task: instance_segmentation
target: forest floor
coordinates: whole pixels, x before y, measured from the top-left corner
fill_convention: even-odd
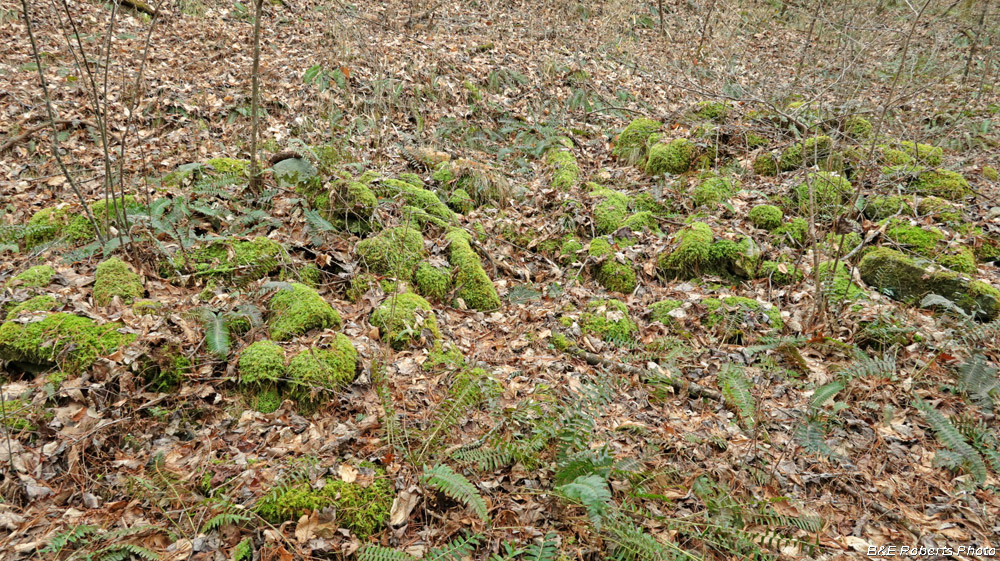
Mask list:
[[[996,41],[971,52],[953,36],[975,36],[978,12],[894,7],[869,18],[863,2],[842,13],[817,13],[783,3],[669,2],[663,30],[655,4],[546,2],[443,3],[430,9],[395,3],[296,0],[264,3],[260,64],[263,188],[249,189],[253,5],[181,0],[156,16],[92,2],[32,5],[31,26],[57,123],[56,142],[72,183],[53,154],[50,121],[21,4],[0,0],[0,59],[0,404],[0,559],[292,560],[325,558],[543,560],[891,557],[886,547],[931,548],[931,558],[988,558],[1000,539],[1000,373],[1000,179],[1000,97],[993,87]]]

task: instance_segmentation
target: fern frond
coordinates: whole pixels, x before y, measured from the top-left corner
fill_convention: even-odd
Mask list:
[[[816,390],[810,400],[809,407],[810,413],[814,413],[823,407],[824,404],[845,388],[845,383],[838,381],[834,381],[823,386]]]
[[[458,375],[450,387],[446,396],[435,412],[435,421],[424,440],[424,444],[417,458],[422,460],[431,448],[437,445],[437,440],[446,430],[454,425],[470,410],[480,403],[485,396],[483,388],[489,382],[474,374],[475,370],[469,372],[463,372]]]
[[[44,553],[57,553],[66,547],[74,544],[93,534],[97,531],[97,527],[89,525],[79,525],[68,531],[57,535],[52,538],[47,546],[40,551]]]
[[[751,392],[751,382],[747,377],[743,369],[732,363],[723,366],[718,375],[722,393],[728,405],[738,413],[746,428],[751,429],[756,425],[756,405]]]
[[[959,366],[959,384],[962,391],[975,403],[988,411],[992,411],[994,406],[994,396],[1000,394],[1000,380],[997,369],[991,366],[984,355],[976,353],[970,359]]]
[[[591,522],[598,531],[608,515],[611,504],[611,493],[606,479],[598,475],[579,476],[570,483],[560,486],[556,490],[566,498],[581,503],[586,509]]]
[[[970,473],[974,476],[977,482],[981,485],[987,478],[987,468],[981,456],[973,447],[968,444],[963,436],[947,417],[936,410],[920,398],[916,398],[913,406],[920,411],[934,430],[938,440],[953,452],[961,456]]]
[[[838,373],[838,378],[845,382],[845,383],[855,378],[871,377],[890,378],[896,374],[897,368],[895,357],[887,354],[881,357],[870,357],[863,353],[859,353],[856,359]]]
[[[424,555],[423,559],[427,561],[462,561],[462,559],[470,557],[476,547],[482,538],[481,534],[472,534],[467,536],[457,538],[440,547],[432,548]]]
[[[822,426],[814,420],[807,420],[805,423],[797,427],[794,432],[795,438],[807,453],[819,455],[828,458],[836,457],[836,453],[825,443],[826,433]]]
[[[559,536],[554,532],[548,532],[542,539],[540,543],[531,544],[524,548],[522,559],[525,561],[555,561],[560,552],[557,545]]]
[[[154,561],[159,559],[159,555],[151,550],[135,544],[125,543],[108,546],[94,553],[90,558],[96,561],[123,561],[134,558],[139,558],[148,561]]]
[[[229,328],[227,319],[224,315],[215,313],[206,309],[202,309],[201,318],[205,328],[206,336],[206,343],[209,350],[220,359],[224,359],[228,355],[230,348],[230,339]]]
[[[234,512],[225,512],[214,516],[204,524],[201,530],[202,533],[208,533],[212,531],[228,525],[238,525],[248,521],[251,519],[249,516]]]
[[[364,547],[358,554],[357,561],[413,561],[416,559],[405,552],[382,546],[372,544]]]
[[[456,472],[446,465],[440,463],[429,469],[425,469],[421,479],[424,484],[441,492],[452,499],[471,507],[476,514],[485,521],[490,521],[487,507],[483,498],[473,484],[464,476]]]

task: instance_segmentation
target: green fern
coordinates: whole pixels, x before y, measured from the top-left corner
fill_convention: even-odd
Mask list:
[[[214,516],[203,525],[201,532],[206,534],[210,532],[228,525],[239,525],[249,521],[251,517],[246,515],[234,512],[224,512]]]
[[[825,430],[819,422],[813,419],[809,419],[795,429],[794,436],[796,440],[803,448],[807,453],[819,455],[826,458],[833,458],[838,456],[825,442],[826,434]]]
[[[397,550],[379,545],[372,544],[364,547],[358,554],[357,561],[414,561],[416,558],[402,551]]]
[[[471,556],[473,552],[483,537],[479,534],[472,534],[464,537],[457,538],[440,547],[431,548],[422,558],[426,561],[460,561]]]
[[[448,465],[439,464],[425,470],[421,478],[422,482],[429,487],[438,490],[450,498],[468,506],[483,520],[489,522],[488,510],[484,500],[475,487],[467,478],[453,470]]]
[[[566,498],[581,503],[586,509],[591,522],[596,529],[600,531],[603,523],[608,516],[611,505],[612,496],[606,479],[598,475],[586,475],[575,478],[571,483],[557,487],[556,491]]]
[[[960,389],[975,403],[988,411],[992,411],[995,405],[994,401],[1000,394],[1000,380],[997,369],[991,366],[982,354],[976,353],[970,359],[958,367]]]
[[[728,405],[737,412],[745,427],[751,429],[756,425],[756,405],[751,392],[751,383],[741,367],[731,363],[723,366],[718,375],[722,393]]]
[[[809,403],[809,410],[811,414],[814,414],[823,407],[825,403],[834,397],[845,388],[845,383],[838,381],[834,381],[823,386],[815,391]]]
[[[895,357],[890,355],[885,355],[881,357],[871,357],[863,353],[858,353],[857,358],[838,373],[838,378],[845,383],[855,378],[877,377],[880,378],[890,378],[894,377],[897,371],[897,367]]]
[[[159,559],[158,554],[146,548],[133,544],[126,543],[122,544],[116,544],[108,546],[87,557],[95,561],[124,561],[136,558],[152,561]]]
[[[227,319],[224,314],[217,314],[210,310],[202,309],[200,316],[205,328],[206,344],[210,352],[220,359],[225,359],[228,355],[230,348],[230,340],[229,327]]]
[[[963,436],[947,417],[919,398],[915,398],[914,406],[922,413],[935,432],[937,439],[951,451],[961,457],[963,463],[979,484],[983,483],[987,476],[987,467],[979,453],[967,442]]]
[[[548,532],[542,539],[540,543],[534,543],[525,547],[522,558],[525,561],[555,561],[560,552],[557,545],[558,535],[554,532]]]
[[[97,531],[97,527],[89,525],[79,525],[64,533],[58,534],[52,538],[47,546],[40,551],[43,553],[58,553],[68,546],[75,544],[93,534]]]
[[[249,538],[245,538],[233,548],[231,556],[231,561],[251,561],[253,554],[253,541]]]
[[[438,440],[451,427],[486,397],[485,390],[491,382],[481,369],[474,369],[467,372],[461,372],[454,380],[441,404],[437,407],[433,415],[435,420],[424,438],[424,445],[417,456],[417,461],[423,461],[431,450],[438,444]]]

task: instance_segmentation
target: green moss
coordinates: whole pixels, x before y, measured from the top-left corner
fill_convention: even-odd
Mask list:
[[[90,241],[95,237],[95,231],[85,215],[72,215],[62,208],[46,208],[35,213],[28,221],[28,228],[24,238],[26,248],[30,249],[38,245],[52,241],[59,238],[72,244],[78,244]]]
[[[629,197],[623,193],[605,188],[590,182],[591,196],[597,199],[593,209],[594,225],[598,234],[604,235],[613,233],[620,228],[628,215]]]
[[[797,283],[802,281],[804,277],[802,271],[790,263],[781,263],[773,261],[763,261],[756,273],[757,278],[768,279],[775,285],[785,285]]]
[[[387,179],[382,181],[375,186],[375,194],[381,197],[400,197],[407,204],[426,211],[430,215],[450,223],[456,220],[454,212],[441,202],[433,192],[413,185],[404,181],[392,179]]]
[[[451,288],[450,279],[451,275],[449,270],[436,267],[425,261],[417,266],[414,277],[415,283],[418,293],[427,298],[437,300],[444,300]]]
[[[560,333],[553,333],[550,339],[551,343],[556,350],[563,351],[573,346],[572,342],[564,335]]]
[[[636,288],[636,273],[630,264],[618,262],[613,255],[614,251],[609,242],[601,237],[591,241],[589,253],[594,260],[599,262],[594,269],[595,280],[602,286],[609,291],[629,294]]]
[[[944,233],[936,229],[912,225],[899,219],[891,219],[885,231],[887,238],[906,248],[918,254],[929,258],[935,256],[937,246],[944,238]]]
[[[280,407],[282,399],[280,394],[276,387],[268,387],[257,390],[248,396],[251,408],[261,413],[268,414],[272,413]]]
[[[55,273],[54,268],[48,265],[37,265],[26,270],[15,276],[8,284],[9,287],[40,288],[50,284]]]
[[[694,143],[686,139],[676,139],[668,143],[658,143],[650,147],[648,158],[645,168],[646,174],[654,176],[666,174],[681,174],[687,172],[691,167],[697,155],[697,148]]]
[[[915,162],[914,158],[905,152],[893,148],[885,144],[878,145],[879,150],[880,162],[888,166],[905,166],[914,164]]]
[[[724,121],[730,110],[730,106],[724,102],[708,101],[703,101],[696,104],[692,111],[692,115],[697,118],[716,122],[720,122]]]
[[[810,184],[815,193],[816,214],[821,217],[828,218],[835,216],[840,207],[850,196],[853,191],[851,183],[845,178],[826,172],[809,173],[807,181],[800,184],[795,189],[800,210],[803,215],[809,215],[811,203],[810,196]]]
[[[145,379],[148,389],[153,392],[164,393],[172,391],[179,387],[189,373],[193,372],[193,366],[190,359],[180,354],[176,354],[168,357],[166,361],[156,367],[147,369]]]
[[[378,200],[371,188],[363,182],[346,180],[336,183],[329,191],[328,217],[335,220],[342,219],[367,221],[371,218],[378,204]]]
[[[570,235],[565,238],[560,247],[559,253],[561,262],[568,264],[576,263],[578,260],[578,252],[583,249],[583,244],[573,236]]]
[[[902,141],[897,146],[898,150],[910,158],[910,161],[898,162],[904,164],[915,162],[925,165],[932,166],[936,166],[941,165],[943,158],[943,148],[919,143],[911,141]]]
[[[912,211],[913,197],[896,195],[886,196],[877,195],[868,199],[864,212],[865,216],[874,220],[881,220],[899,214],[906,214]]]
[[[851,115],[844,120],[843,129],[847,136],[856,140],[864,140],[869,139],[873,131],[873,127],[870,121],[864,117],[859,115]]]
[[[395,277],[405,280],[411,279],[416,265],[421,259],[424,253],[423,239],[419,231],[406,227],[397,227],[384,230],[374,237],[360,241],[356,246],[356,253],[368,270],[375,274]]]
[[[553,188],[561,190],[567,190],[577,184],[579,180],[580,170],[576,160],[571,151],[560,147],[556,147],[549,150],[546,155],[546,162],[553,169],[552,184]]]
[[[237,368],[240,384],[251,390],[276,386],[285,375],[286,371],[284,351],[281,346],[272,341],[264,340],[253,343],[244,349],[240,355]]]
[[[300,402],[315,403],[326,400],[316,397],[350,384],[356,378],[358,359],[358,354],[350,340],[344,335],[338,333],[327,349],[310,348],[299,353],[290,360],[287,370],[290,395]]]
[[[144,289],[141,276],[131,270],[128,265],[119,259],[113,257],[99,264],[96,271],[93,295],[95,303],[99,306],[108,306],[116,296],[126,305],[143,295]]]
[[[633,211],[640,212],[648,212],[658,217],[662,217],[670,215],[671,211],[668,203],[662,202],[658,200],[650,192],[643,192],[635,195],[631,200],[631,207]]]
[[[437,164],[431,178],[436,182],[443,185],[449,184],[455,179],[451,163],[450,161],[444,161]]]
[[[441,368],[452,370],[464,369],[466,362],[460,350],[452,344],[445,345],[437,345],[428,352],[428,357],[422,366],[424,370],[431,371]]]
[[[634,232],[651,231],[649,232],[660,233],[659,223],[653,213],[649,211],[641,211],[633,214],[624,220],[622,226],[628,228]]]
[[[405,172],[398,175],[399,180],[401,180],[415,187],[423,189],[426,187],[423,181],[417,174],[409,172]]]
[[[402,349],[420,338],[423,330],[428,329],[435,340],[439,337],[435,316],[429,303],[419,295],[411,293],[403,293],[389,297],[380,304],[372,314],[369,322],[380,329],[383,339],[389,341],[393,348]]]
[[[727,200],[739,188],[737,183],[731,179],[722,177],[712,176],[698,183],[691,192],[692,198],[697,205],[702,206],[714,206]]]
[[[272,524],[280,524],[286,521],[295,521],[304,515],[331,507],[336,514],[337,526],[350,529],[359,539],[366,540],[383,530],[388,520],[395,493],[391,482],[378,472],[371,485],[364,487],[356,483],[348,483],[342,480],[326,479],[322,485],[313,486],[307,481],[290,486],[278,486],[259,500],[254,509],[257,514]]]
[[[646,118],[639,118],[632,121],[617,138],[613,150],[613,154],[620,159],[624,160],[631,165],[643,160],[646,155],[647,147],[647,140],[661,128],[661,122]]]
[[[322,284],[323,276],[322,270],[314,264],[307,264],[299,269],[298,274],[299,280],[306,285],[314,288],[319,286]]]
[[[667,325],[672,325],[677,321],[669,314],[682,306],[682,302],[677,300],[670,299],[666,299],[650,305],[649,317],[650,321],[657,322]]]
[[[452,192],[451,196],[449,197],[448,204],[453,210],[462,214],[466,214],[475,208],[475,203],[469,194],[463,189],[459,188]]]
[[[278,291],[271,298],[269,303],[270,331],[272,338],[279,341],[287,341],[298,335],[302,335],[313,329],[338,328],[342,322],[339,313],[313,289],[300,283],[291,283],[291,290],[283,289]]]
[[[777,163],[777,168],[781,171],[791,171],[804,166],[808,167],[826,161],[833,152],[833,142],[830,136],[822,135],[808,138],[803,142],[794,142],[783,151]]]
[[[12,307],[7,313],[6,318],[8,320],[15,318],[23,311],[29,312],[50,311],[59,306],[58,302],[52,295],[41,295],[35,296]]]
[[[748,150],[753,150],[758,148],[765,147],[770,143],[770,139],[749,131],[743,134],[745,144]]]
[[[362,297],[371,289],[378,287],[385,293],[391,293],[396,291],[397,284],[401,284],[402,292],[406,291],[405,284],[394,281],[390,279],[384,279],[372,273],[365,272],[354,275],[346,291],[347,299],[353,302],[357,302]]]
[[[775,238],[783,241],[795,247],[803,247],[808,239],[809,225],[805,219],[801,218],[795,218],[773,231]]]
[[[940,264],[954,271],[962,273],[971,274],[976,273],[978,269],[974,252],[970,247],[964,246],[947,249],[936,255],[935,260]]]
[[[773,153],[764,153],[755,158],[753,165],[753,170],[760,175],[765,176],[776,176],[778,173],[778,159]]]
[[[471,247],[471,235],[460,229],[453,229],[444,236],[449,244],[449,262],[456,269],[453,283],[457,288],[456,295],[460,298],[471,308],[482,311],[491,311],[500,308],[500,300],[492,281],[483,268],[479,257]]]
[[[831,306],[838,308],[853,301],[866,298],[866,293],[859,285],[854,282],[851,276],[851,271],[842,260],[838,262],[834,272],[832,261],[820,263],[818,267],[818,276],[823,288],[823,292]]]
[[[25,323],[9,321],[0,326],[0,359],[43,365],[56,364],[68,372],[75,374],[88,369],[98,357],[111,354],[135,340],[135,334],[123,334],[117,330],[122,327],[119,323],[96,324],[93,320],[67,313],[52,313],[40,321]]]
[[[132,306],[133,313],[137,316],[152,315],[159,315],[164,312],[163,303],[155,300],[143,299],[145,300],[136,300]]]
[[[1000,261],[1000,237],[980,237],[975,241],[974,248],[974,252],[978,261],[987,262]]]
[[[708,298],[701,301],[708,313],[703,322],[706,327],[719,329],[723,341],[746,341],[747,330],[756,331],[762,331],[766,333],[782,330],[784,326],[779,310],[773,306],[767,308],[757,300],[741,297],[731,296],[720,299]]]
[[[249,162],[246,160],[242,160],[223,157],[210,159],[205,164],[210,166],[223,175],[238,176],[242,177],[248,175]]]
[[[782,211],[778,207],[768,204],[754,206],[749,212],[748,217],[753,224],[758,228],[769,231],[773,231],[781,226],[784,216]]]
[[[985,178],[991,181],[1000,181],[1000,174],[995,167],[989,166],[984,166],[982,169],[982,173]]]
[[[959,200],[973,194],[967,181],[960,173],[942,169],[923,171],[911,185],[914,191],[918,194],[929,196],[936,196],[950,200]]]
[[[250,241],[237,241],[233,242],[219,241],[201,248],[191,249],[175,256],[175,264],[178,268],[191,270],[198,276],[228,279],[238,276],[245,277],[250,273],[263,276],[280,267],[281,259],[285,254],[283,247],[279,243],[264,237],[258,237]]]
[[[696,222],[682,229],[675,234],[671,245],[675,248],[669,253],[661,253],[657,258],[657,268],[666,275],[685,276],[689,278],[697,275],[703,270],[709,268],[711,258],[710,253],[714,235],[710,227],[706,223]]]
[[[581,315],[580,322],[581,329],[586,333],[593,333],[606,341],[621,345],[632,341],[638,331],[638,327],[629,315],[627,306],[621,301],[613,299],[597,300],[588,303],[588,312]]]
[[[400,219],[402,223],[407,224],[411,227],[416,226],[422,230],[428,223],[440,228],[447,228],[449,223],[439,218],[428,213],[422,209],[408,205],[403,205],[400,209]]]

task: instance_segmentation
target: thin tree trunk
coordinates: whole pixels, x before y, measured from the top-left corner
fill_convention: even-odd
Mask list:
[[[986,16],[989,4],[989,0],[981,0],[982,9],[980,14],[977,31],[973,37],[971,43],[967,61],[963,76],[963,84],[967,81],[982,35],[984,29]]]
[[[251,96],[251,114],[250,175],[250,182],[249,186],[251,193],[258,194],[261,190],[262,179],[258,168],[257,146],[259,123],[258,111],[259,105],[259,70],[260,48],[260,34],[263,0],[256,0],[256,10],[254,25],[253,44],[253,52]]]
[[[802,51],[798,62],[792,87],[794,89],[798,84],[807,55],[816,23],[821,11],[824,0],[817,0],[811,21],[807,33],[806,39],[803,45]]]

